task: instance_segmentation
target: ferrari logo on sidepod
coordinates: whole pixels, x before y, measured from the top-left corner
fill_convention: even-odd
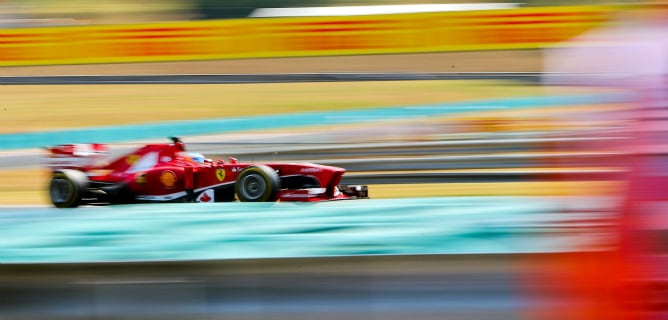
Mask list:
[[[223,181],[225,177],[226,174],[224,169],[217,169],[216,172],[216,177],[217,177],[219,181]]]
[[[166,170],[161,173],[160,178],[161,183],[167,188],[172,188],[175,186],[177,178],[175,173],[174,172],[170,170]]]

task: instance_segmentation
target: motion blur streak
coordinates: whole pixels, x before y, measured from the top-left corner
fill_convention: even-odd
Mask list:
[[[611,7],[599,6],[566,7],[561,6],[547,9],[539,7],[495,10],[374,15],[363,16],[255,18],[118,25],[74,26],[42,28],[9,29],[3,31],[0,49],[0,66],[143,62],[249,58],[267,58],[344,55],[414,53],[477,50],[536,49],[565,40],[609,20],[614,13]]]
[[[449,197],[434,198],[328,202],[319,204],[261,203],[186,204],[80,208],[76,210],[26,207],[0,211],[1,233],[5,236],[0,244],[0,297],[0,312],[4,319],[73,319],[107,317],[152,319],[211,318],[242,319],[260,317],[264,319],[357,319],[370,316],[386,319],[517,319],[525,309],[553,302],[524,299],[524,288],[518,280],[527,276],[524,263],[528,254],[549,257],[571,251],[583,242],[596,243],[609,235],[609,222],[595,211],[605,211],[606,200],[575,197]]]
[[[427,198],[345,201],[310,204],[281,203],[147,204],[112,207],[85,207],[72,210],[27,207],[0,210],[0,232],[6,236],[0,244],[0,253],[3,263],[86,263],[100,261],[128,261],[275,258],[380,254],[384,255],[423,254],[560,252],[575,250],[581,242],[594,243],[606,236],[606,219],[595,212],[606,210],[605,200],[574,197],[433,197]],[[592,234],[583,234],[581,230],[591,230]]]
[[[460,11],[472,11],[483,10],[506,9],[515,8],[519,4],[511,3],[473,3],[471,4],[432,4],[410,5],[391,5],[369,6],[347,6],[325,7],[284,8],[260,8],[253,11],[248,17],[284,17],[307,16],[339,16],[362,15],[397,14],[406,13],[429,12]]]
[[[576,147],[541,142],[540,168],[602,168],[603,181],[620,181],[625,191],[600,195],[588,189],[576,197],[472,197],[422,198],[305,204],[227,204],[211,206],[185,203],[162,206],[129,206],[59,210],[31,207],[3,209],[0,214],[0,319],[78,319],[82,318],[145,319],[339,319],[343,318],[414,319],[666,319],[668,315],[668,219],[666,122],[668,59],[668,16],[665,3],[619,12],[608,6],[526,8],[493,11],[326,18],[288,18],[174,22],[151,25],[78,26],[3,30],[0,64],[5,66],[369,54],[498,49],[538,49],[554,45],[593,28],[603,26],[545,54],[546,83],[611,89],[633,99],[606,103],[628,103],[629,107],[588,115],[569,113],[562,122],[521,108],[519,119],[499,113],[506,105],[477,108],[497,113],[448,120],[435,138],[493,139],[547,130],[587,139]],[[365,110],[360,114],[319,114],[317,121],[293,114],[283,118],[315,126],[348,124],[353,119],[371,121],[377,115]],[[444,115],[443,107],[424,107],[377,111],[398,121],[418,112],[426,119]],[[24,136],[2,135],[0,149],[26,148]],[[618,156],[599,158],[571,156],[583,152]],[[191,124],[200,131],[205,122],[221,129],[220,119]],[[90,132],[75,131],[75,137],[93,138]],[[535,98],[519,105],[536,108]],[[582,73],[573,78],[558,72]],[[566,180],[587,179],[570,174]],[[130,127],[133,132],[147,131],[141,127]],[[527,153],[509,155],[526,159]],[[457,159],[471,165],[470,157]],[[206,133],[192,129],[187,135]]]
[[[622,150],[627,153],[616,161],[626,169],[627,174],[616,177],[627,184],[625,191],[617,195],[619,200],[613,214],[617,221],[618,228],[612,251],[605,254],[582,253],[571,259],[562,259],[553,270],[546,270],[542,281],[553,282],[563,288],[563,294],[573,301],[557,311],[547,308],[538,312],[537,316],[543,319],[664,319],[668,316],[668,258],[667,254],[668,234],[668,159],[666,153],[668,145],[666,119],[668,102],[668,3],[645,6],[639,10],[624,12],[612,26],[584,34],[562,48],[548,52],[546,70],[556,72],[580,72],[592,75],[584,78],[548,77],[546,82],[609,87],[629,92],[636,98],[632,109],[622,114],[615,114],[610,117],[624,116],[629,139],[618,144],[605,146],[612,150]]]
[[[522,255],[493,255],[444,255],[368,256],[294,259],[264,259],[188,262],[18,265],[1,265],[0,306],[4,319],[83,319],[87,318],[140,319],[358,319],[364,318],[393,319],[516,319],[527,304],[545,302],[523,300],[516,279],[522,271]]]

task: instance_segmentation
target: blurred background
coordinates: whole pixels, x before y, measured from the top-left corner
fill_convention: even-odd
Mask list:
[[[383,5],[412,5],[419,4],[412,1],[392,0],[372,0],[366,1],[344,0],[289,0],[279,1],[257,0],[224,1],[212,0],[185,1],[171,0],[123,1],[98,1],[91,3],[86,1],[70,0],[3,0],[2,6],[5,19],[30,19],[20,23],[53,23],[57,24],[78,23],[106,24],[111,23],[129,23],[182,20],[246,18],[257,8],[285,8]],[[563,0],[552,1],[539,0],[515,2],[519,6],[546,6],[632,4],[637,2],[630,0],[620,1],[592,0],[575,1]],[[513,1],[419,1],[420,4],[443,4],[508,3]]]
[[[425,1],[249,0],[145,1],[0,0],[0,185],[0,319],[173,319],[185,317],[207,319],[361,319],[666,319],[668,305],[666,189],[668,185],[665,110],[668,105],[668,4],[664,1]],[[303,205],[230,203],[210,205],[191,203],[88,207],[66,210],[51,209],[45,188],[51,173],[44,167],[43,147],[64,143],[109,143],[113,157],[148,142],[161,142],[167,135],[182,135],[190,148],[215,159],[230,156],[252,161],[304,161],[346,167],[345,183],[370,184],[370,199]]]

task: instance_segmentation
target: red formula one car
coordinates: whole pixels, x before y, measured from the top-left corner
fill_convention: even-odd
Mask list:
[[[103,204],[157,202],[218,202],[238,200],[248,202],[296,201],[309,202],[331,200],[368,198],[368,186],[343,186],[339,184],[346,169],[309,163],[242,163],[231,157],[226,161],[205,159],[203,155],[186,151],[184,143],[178,138],[172,138],[172,143],[158,144],[149,144],[110,162],[104,162],[108,147],[102,144],[69,144],[48,148],[49,154],[47,166],[53,171],[48,191],[52,202],[58,208],[75,207],[82,204]]]

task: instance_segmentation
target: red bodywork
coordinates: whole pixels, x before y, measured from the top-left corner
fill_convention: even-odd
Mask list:
[[[103,159],[107,149],[105,145],[99,144],[59,145],[48,149],[50,154],[47,164],[55,174],[64,170],[75,170],[85,173],[87,179],[86,192],[81,203],[152,202],[215,202],[235,200],[235,186],[239,174],[246,168],[259,165],[252,163],[242,163],[233,158],[215,161],[209,160],[198,162],[187,155],[184,144],[176,139],[173,143],[163,144],[149,144],[107,163]],[[367,186],[338,186],[346,169],[336,167],[307,163],[262,163],[277,173],[280,180],[280,190],[272,201],[298,201],[307,202],[359,198],[367,198]]]

